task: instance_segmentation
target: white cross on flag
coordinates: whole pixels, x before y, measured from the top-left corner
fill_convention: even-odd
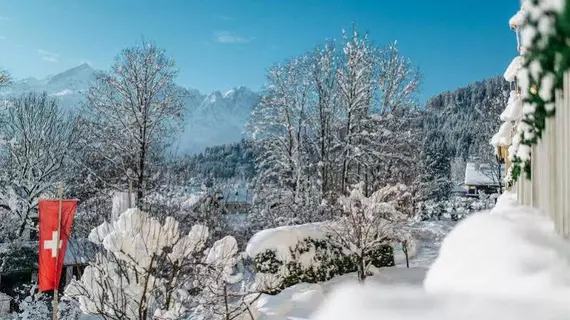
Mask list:
[[[68,240],[71,230],[74,215],[77,204],[77,200],[61,200],[61,213],[60,210],[60,200],[39,200],[39,262],[39,291],[48,291],[56,289],[59,285]]]

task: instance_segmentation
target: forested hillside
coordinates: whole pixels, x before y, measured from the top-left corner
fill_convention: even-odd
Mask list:
[[[206,180],[210,179],[223,180],[237,179],[246,180],[250,180],[254,177],[255,169],[253,158],[253,143],[250,141],[243,140],[237,143],[209,147],[203,152],[196,155],[188,155],[179,160],[176,166],[176,173],[178,177],[183,177],[187,182],[191,179]]]
[[[510,90],[510,84],[501,77],[496,77],[475,83],[466,87],[460,88],[454,91],[441,93],[428,100],[425,107],[428,116],[438,118],[441,128],[430,128],[435,129],[441,129],[445,134],[454,156],[466,159],[470,157],[486,157],[490,152],[491,148],[489,141],[500,125],[499,115],[505,108]]]

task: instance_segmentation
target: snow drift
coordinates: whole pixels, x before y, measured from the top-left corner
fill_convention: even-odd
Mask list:
[[[498,319],[505,320],[570,319],[570,245],[557,235],[553,223],[548,216],[532,208],[518,205],[513,194],[507,193],[500,197],[495,208],[489,212],[481,212],[464,219],[444,240],[438,257],[427,274],[423,287],[393,287],[379,286],[368,283],[364,286],[356,285],[345,285],[333,293],[313,316],[314,320],[354,319],[429,320],[483,319],[488,320]]]
[[[456,227],[443,242],[439,255],[427,275],[424,285],[427,292],[458,292],[495,295],[508,297],[519,296],[535,296],[537,293],[546,298],[563,298],[570,303],[570,245],[556,234],[554,225],[548,216],[532,208],[516,205],[513,201],[512,195],[506,194],[499,199],[498,204],[491,212],[483,212],[472,215]]]

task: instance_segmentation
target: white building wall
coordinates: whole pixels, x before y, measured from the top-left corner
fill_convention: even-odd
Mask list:
[[[570,238],[570,73],[566,73],[564,81],[564,91],[558,94],[555,117],[547,119],[546,128],[539,143],[532,148],[532,179],[521,178],[517,184],[516,189],[520,204],[532,206],[551,215],[559,232],[566,238]]]

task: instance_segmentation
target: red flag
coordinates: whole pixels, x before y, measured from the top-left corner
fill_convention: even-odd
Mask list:
[[[39,200],[39,251],[39,291],[48,291],[53,290],[59,287],[60,279],[68,240],[70,233],[75,211],[77,204],[77,200],[62,200],[60,234],[58,234],[59,208],[60,201],[56,199],[52,200]]]

